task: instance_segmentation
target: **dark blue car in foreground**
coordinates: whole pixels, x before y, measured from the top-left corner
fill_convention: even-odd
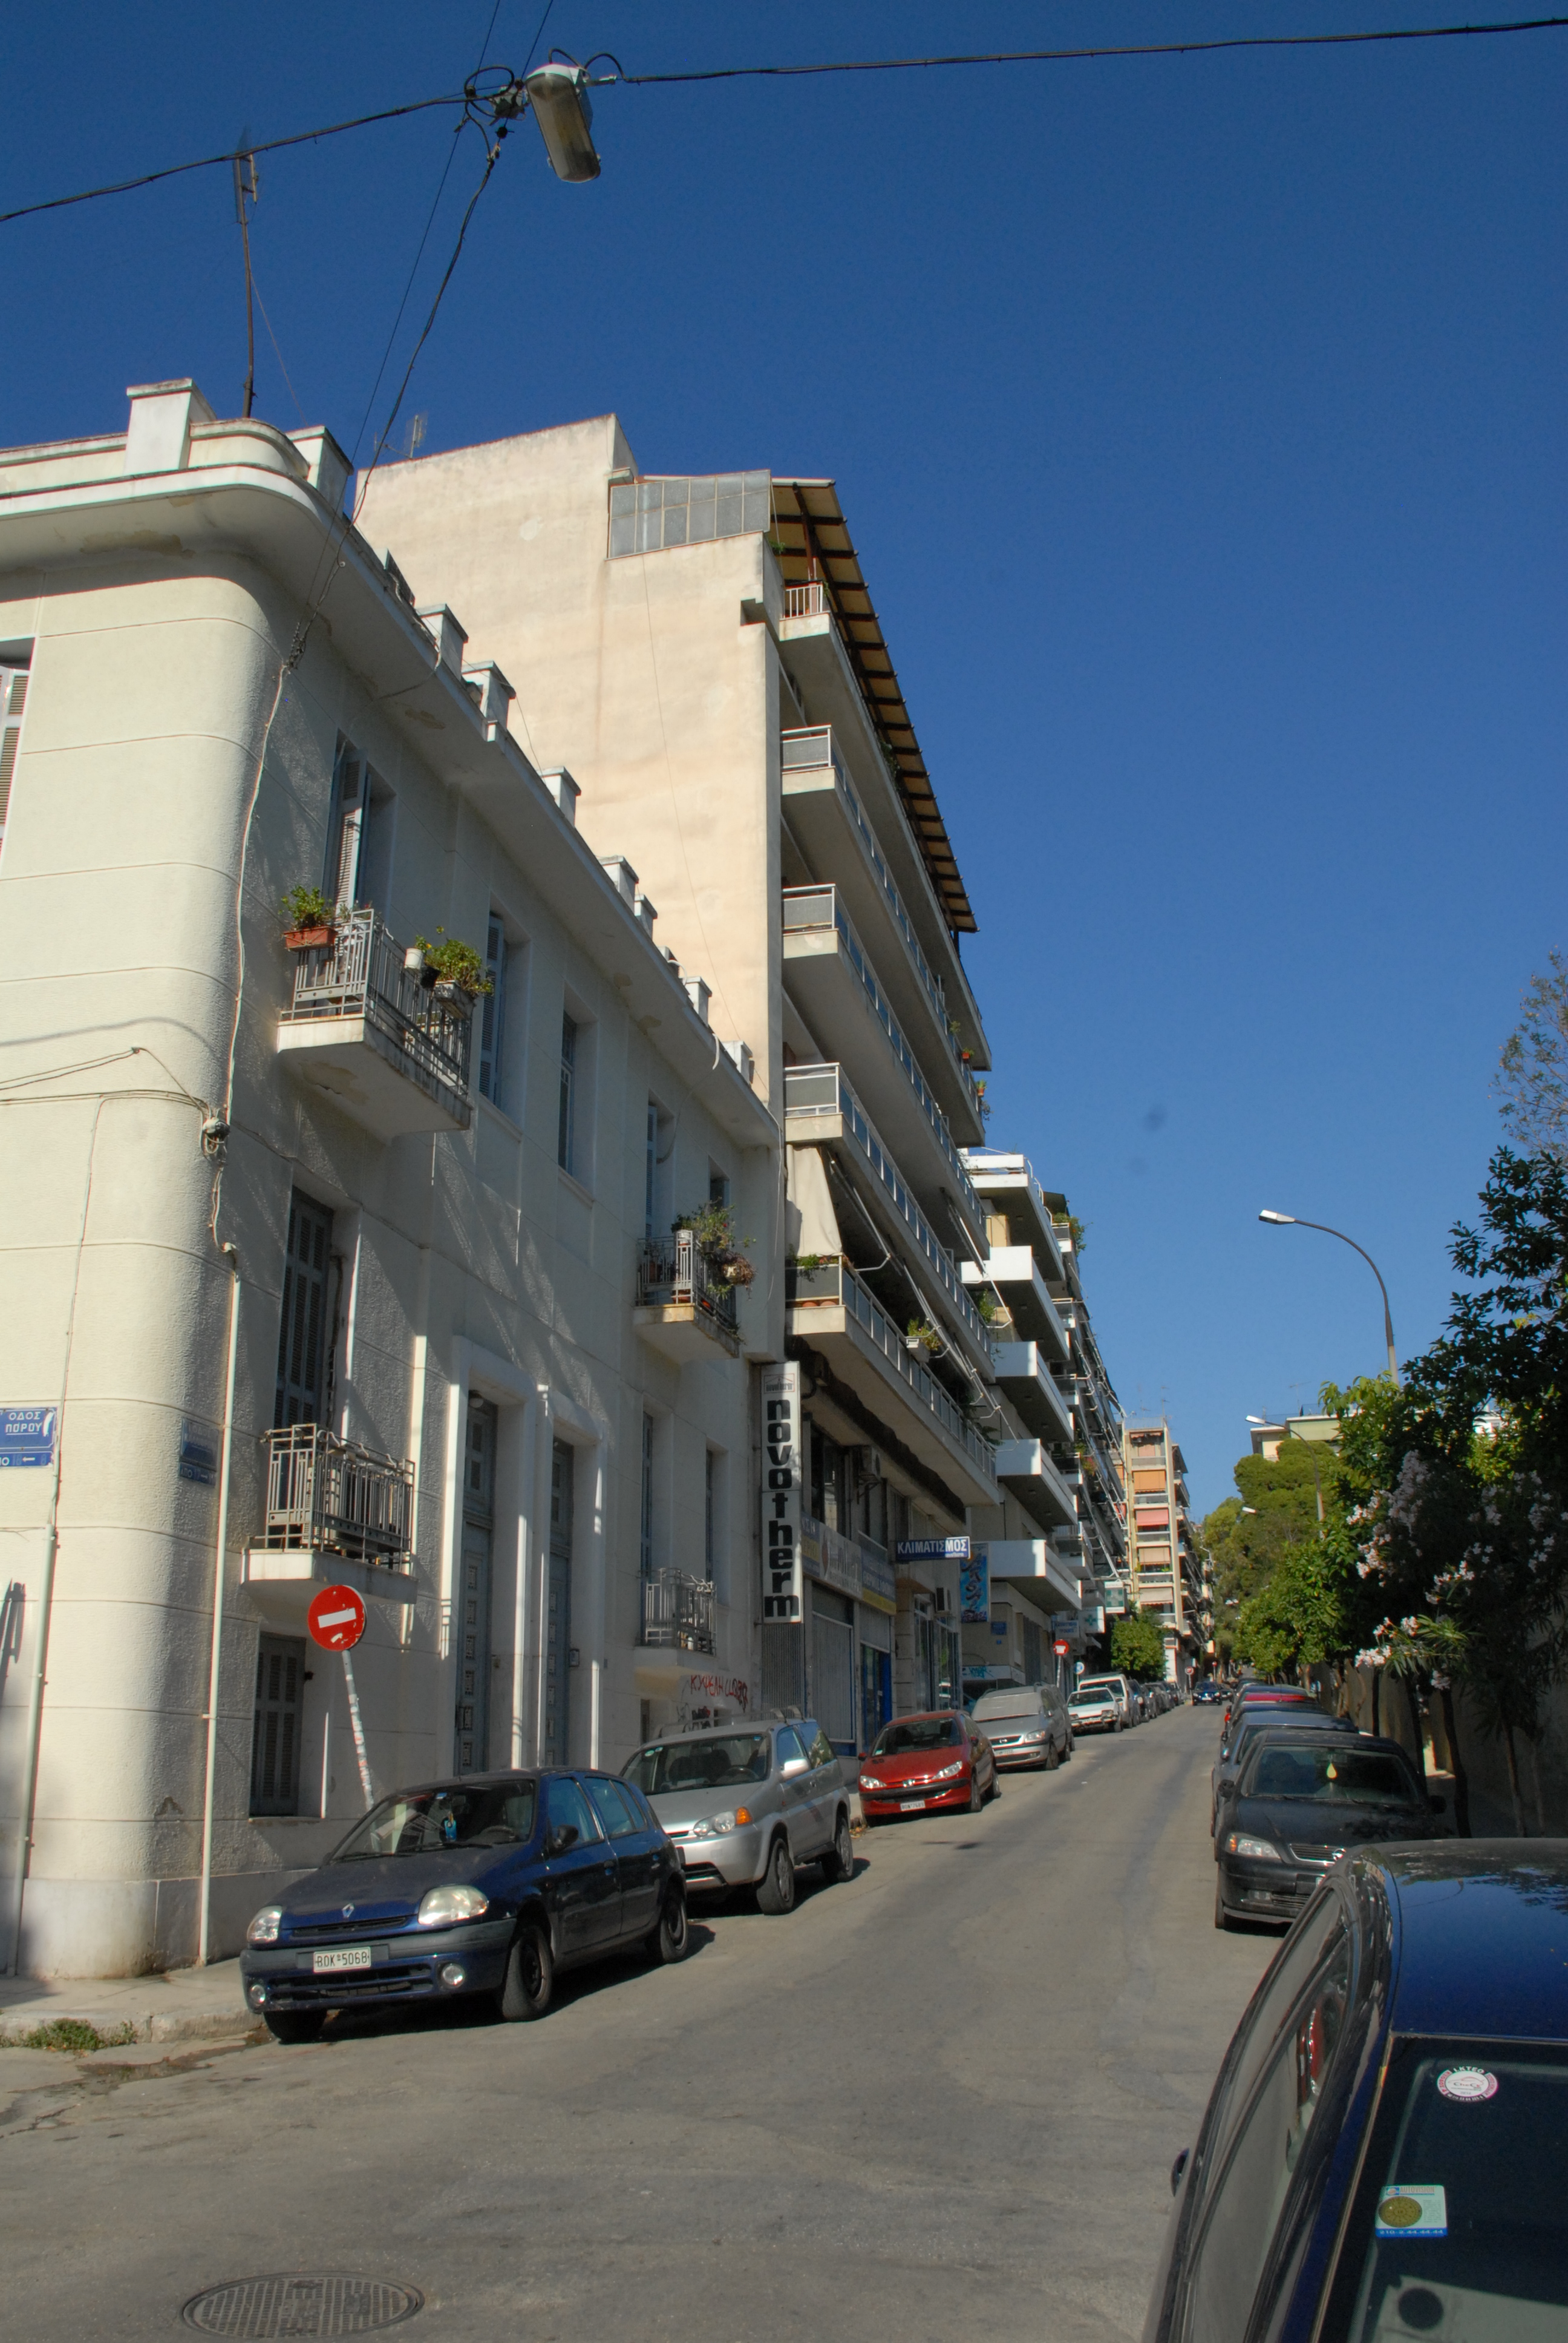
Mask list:
[[[505,2019],[538,2018],[549,2007],[556,1973],[622,1949],[639,1946],[653,1960],[679,1961],[689,1946],[680,1858],[636,1786],[598,1772],[563,1769],[469,1776],[400,1791],[379,1801],[325,1863],[251,1919],[241,1966],[246,2000],[282,2042],[314,2039],[331,2011],[483,1996]]]
[[[1448,2343],[1560,2343],[1568,2337],[1568,1841],[1442,1842],[1362,1850],[1336,1865],[1291,1930],[1229,2046],[1194,2148],[1176,2159],[1176,2204],[1145,2329],[1146,2343],[1383,2343],[1420,2336]]]

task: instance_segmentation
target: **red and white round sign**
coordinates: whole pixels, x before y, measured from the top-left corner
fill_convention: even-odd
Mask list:
[[[357,1644],[366,1630],[367,1615],[365,1602],[353,1588],[336,1584],[321,1589],[311,1602],[307,1614],[307,1630],[315,1642],[327,1650],[347,1651]]]
[[[1064,1655],[1070,1651],[1070,1642],[1065,1639],[1056,1639],[1053,1644],[1054,1652],[1058,1655]]]

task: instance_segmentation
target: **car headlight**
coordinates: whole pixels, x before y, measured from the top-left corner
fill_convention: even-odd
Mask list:
[[[689,1837],[692,1839],[707,1839],[725,1835],[749,1824],[752,1818],[749,1809],[742,1806],[697,1822],[690,1827]]]
[[[246,1941],[252,1945],[276,1944],[283,1917],[282,1907],[274,1906],[261,1908],[250,1921],[246,1932]]]
[[[859,1785],[862,1790],[880,1791],[886,1786],[879,1777],[875,1777],[862,1773],[859,1777]]]
[[[965,1770],[964,1761],[959,1761],[941,1769],[930,1778],[937,1781],[948,1780],[960,1775]]]
[[[488,1898],[477,1888],[461,1883],[433,1888],[421,1899],[417,1916],[417,1925],[423,1927],[443,1926],[477,1918],[488,1909]]]
[[[1224,1844],[1225,1851],[1243,1858],[1279,1861],[1284,1860],[1280,1848],[1271,1842],[1242,1832],[1233,1831],[1227,1835]]]

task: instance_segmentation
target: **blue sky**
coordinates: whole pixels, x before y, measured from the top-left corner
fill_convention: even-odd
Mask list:
[[[1258,1225],[1264,1203],[1348,1228],[1379,1258],[1406,1355],[1437,1332],[1451,1284],[1445,1232],[1471,1206],[1499,1131],[1488,1082],[1523,985],[1563,935],[1565,34],[1508,39],[601,92],[598,183],[558,185],[528,124],[508,145],[409,395],[435,449],[615,408],[648,471],[754,467],[837,478],[981,925],[965,949],[996,1052],[994,1142],[1022,1146],[1088,1223],[1085,1282],[1127,1407],[1170,1411],[1204,1508],[1226,1493],[1249,1412],[1284,1410],[1382,1360],[1377,1290],[1360,1261],[1327,1238]],[[136,7],[58,5],[10,25],[1,206],[457,87],[478,58],[491,3]],[[126,384],[193,372],[221,412],[236,412],[245,361],[238,241],[227,175],[217,172],[0,229],[6,337],[0,437],[8,444],[121,427]],[[257,412],[356,438],[453,134],[430,115],[263,160],[255,268],[288,379],[259,325]],[[758,6],[555,0],[544,45],[616,51],[627,69],[1405,24],[1446,13],[1383,0],[1255,8],[1185,0]],[[387,380],[400,373],[482,159],[470,132],[456,159]],[[521,64],[543,0],[502,0],[490,55]]]

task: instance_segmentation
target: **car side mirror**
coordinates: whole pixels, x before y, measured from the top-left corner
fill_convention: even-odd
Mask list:
[[[558,1855],[567,1851],[577,1843],[580,1835],[578,1826],[570,1825],[559,1825],[552,1831],[546,1843],[546,1854],[551,1855]]]
[[[781,1778],[788,1779],[798,1777],[809,1770],[808,1761],[803,1757],[797,1756],[786,1759],[781,1769]]]
[[[1190,2153],[1189,2148],[1183,2148],[1176,2157],[1171,2169],[1171,2188],[1173,2196],[1178,2193],[1189,2160]]]

